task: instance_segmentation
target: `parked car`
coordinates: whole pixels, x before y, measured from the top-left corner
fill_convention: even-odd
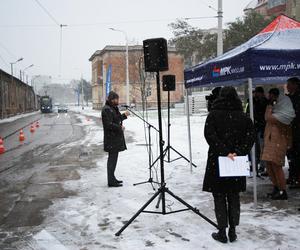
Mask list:
[[[68,107],[66,105],[62,104],[60,104],[57,109],[57,112],[60,113],[67,113],[68,111]]]

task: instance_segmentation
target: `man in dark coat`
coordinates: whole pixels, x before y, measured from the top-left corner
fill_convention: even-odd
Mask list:
[[[117,93],[111,91],[108,96],[105,106],[102,109],[102,120],[104,132],[104,149],[107,153],[108,151],[107,171],[108,187],[118,187],[122,186],[122,181],[117,180],[114,174],[116,168],[118,157],[119,152],[127,149],[126,147],[124,135],[124,127],[122,123],[127,117],[129,114],[128,110],[123,114],[120,113],[118,107],[119,101],[119,97]]]
[[[204,131],[205,137],[209,146],[208,157],[203,186],[203,190],[212,193],[214,198],[216,219],[218,223],[219,229],[219,233],[213,233],[212,236],[215,240],[225,243],[227,242],[226,229],[228,225],[228,220],[230,226],[228,235],[231,242],[237,239],[235,228],[239,223],[240,211],[240,206],[239,193],[246,190],[246,177],[220,177],[218,160],[219,156],[229,156],[233,161],[235,156],[244,156],[248,155],[254,143],[255,137],[255,132],[253,122],[244,114],[241,102],[235,89],[231,87],[225,87],[221,89],[220,97],[214,103],[212,109],[207,118]]]
[[[290,184],[290,188],[300,188],[300,79],[296,77],[294,77],[287,80],[287,88],[289,93],[288,97],[289,96],[293,104],[293,107],[295,111],[296,115],[292,123],[292,132],[293,140],[292,147],[288,152],[287,157],[288,155],[289,165],[289,173],[288,184]]]

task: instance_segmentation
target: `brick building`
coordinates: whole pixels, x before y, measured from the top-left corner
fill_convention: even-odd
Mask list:
[[[109,65],[111,65],[112,70],[111,77],[111,89],[117,92],[120,97],[120,103],[126,104],[126,80],[125,65],[126,59],[125,55],[126,51],[126,46],[106,46],[101,50],[97,50],[90,58],[92,66],[92,93],[93,109],[100,109],[103,105],[105,98],[106,76]],[[130,103],[140,106],[142,103],[142,93],[146,89],[148,94],[147,101],[149,106],[156,106],[156,87],[155,74],[151,73],[145,73],[143,69],[143,48],[140,44],[133,46],[129,46],[129,72],[130,94]],[[165,74],[174,74],[176,77],[176,91],[171,92],[171,103],[183,102],[184,81],[183,77],[184,65],[183,57],[172,47],[168,48],[169,67],[169,71],[161,72],[161,77]],[[167,100],[167,93],[162,91],[162,101],[164,105]]]
[[[281,14],[284,14],[290,17],[295,19],[300,20],[300,1],[298,0],[253,0],[245,7],[244,12],[246,13],[250,11],[254,11],[259,13],[265,16],[277,16]]]

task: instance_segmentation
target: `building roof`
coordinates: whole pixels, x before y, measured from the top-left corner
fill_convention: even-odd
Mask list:
[[[109,51],[118,52],[126,51],[126,46],[110,45],[106,45],[102,50],[98,50],[95,52],[93,54],[89,59],[89,61],[92,61],[96,56],[100,56],[104,54],[104,53]],[[141,51],[143,50],[143,46],[141,45],[131,45],[133,46],[128,46],[128,50],[131,51]],[[172,46],[168,47],[168,51],[171,52],[177,52],[175,47],[170,47]]]

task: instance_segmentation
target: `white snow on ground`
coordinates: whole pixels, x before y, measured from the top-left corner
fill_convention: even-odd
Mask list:
[[[40,111],[34,111],[36,112],[31,112],[27,113],[14,116],[13,116],[9,118],[5,118],[0,120],[0,124],[5,123],[7,123],[15,121],[21,118],[27,117],[32,115],[40,113]]]
[[[143,123],[137,117],[131,117],[123,123],[126,127],[125,134],[130,137],[127,151],[120,153],[116,174],[118,178],[124,180],[124,186],[120,188],[108,188],[106,178],[106,163],[107,157],[96,159],[94,168],[80,171],[81,179],[65,182],[65,188],[78,191],[78,195],[64,199],[58,199],[48,211],[52,216],[47,218],[44,224],[44,232],[40,233],[35,237],[41,242],[47,242],[48,246],[41,249],[54,249],[60,243],[67,249],[73,250],[119,249],[130,250],[153,249],[170,249],[174,250],[203,249],[300,249],[299,228],[300,221],[299,214],[288,213],[283,209],[279,210],[267,204],[262,204],[262,209],[254,210],[251,203],[242,203],[241,224],[238,228],[238,242],[225,244],[214,242],[210,235],[216,229],[191,211],[167,215],[141,214],[123,233],[119,238],[114,235],[123,225],[151,196],[154,192],[149,184],[135,186],[131,184],[148,179],[148,158],[145,146]],[[191,116],[193,155],[194,162],[198,167],[191,170],[188,163],[182,159],[166,165],[165,171],[167,186],[176,194],[192,205],[198,208],[202,213],[215,221],[212,195],[201,191],[208,147],[203,136],[205,117]],[[172,146],[188,157],[188,144],[185,117],[172,114]],[[83,139],[84,145],[99,144],[99,150],[102,150],[102,129],[92,122],[88,122],[81,111],[80,119],[84,122],[85,130],[91,132]],[[184,207],[176,201],[167,196],[168,211]],[[158,150],[156,134],[153,130],[153,151],[156,158]],[[157,126],[156,114],[152,113],[150,121],[153,125]],[[156,201],[149,206],[148,210],[155,210]],[[88,115],[99,114],[99,111],[88,111]],[[172,159],[177,156],[172,152]],[[167,121],[164,117],[164,127]]]

